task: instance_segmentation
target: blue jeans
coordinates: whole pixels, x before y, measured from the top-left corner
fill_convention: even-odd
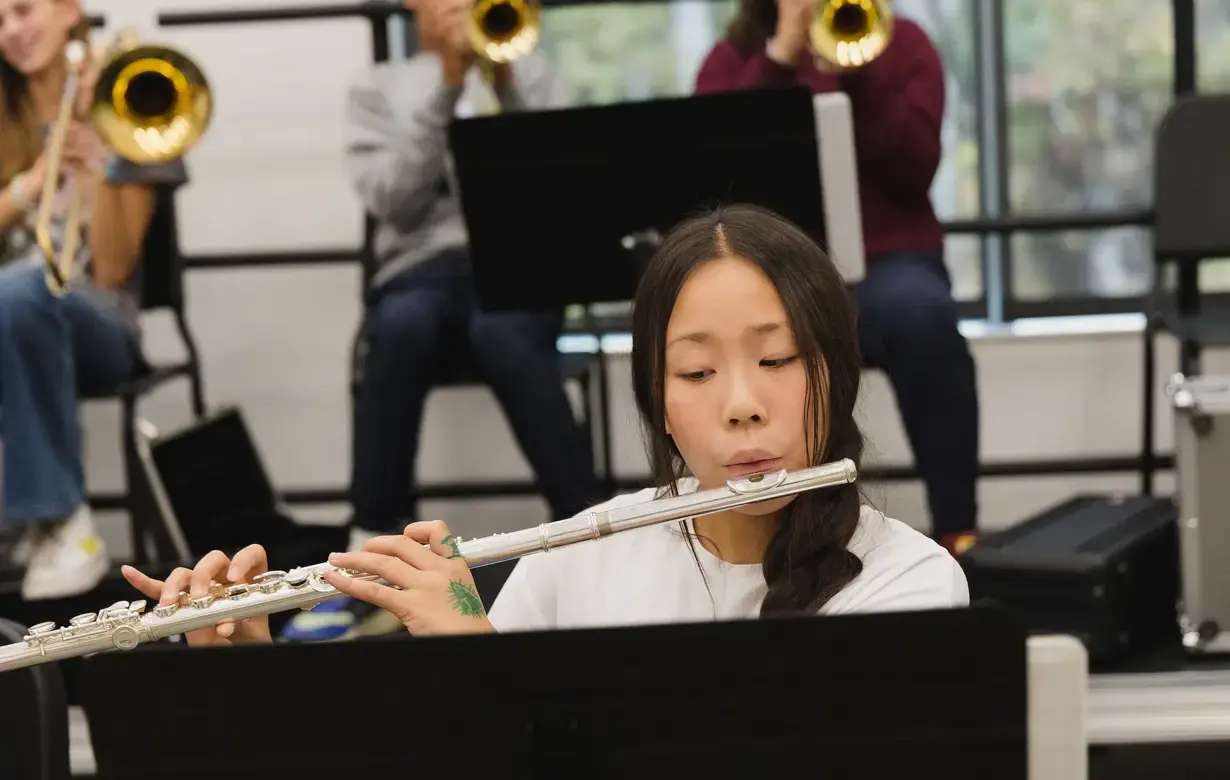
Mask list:
[[[859,311],[860,340],[865,364],[884,371],[893,387],[917,470],[926,488],[934,536],[975,530],[977,526],[977,486],[979,470],[979,416],[975,369],[968,343],[958,329],[958,311],[951,294],[950,279],[940,251],[906,251],[868,257],[866,277],[854,287]]]
[[[47,289],[44,268],[14,265],[0,269],[0,447],[3,453],[3,521],[24,523],[63,519],[71,514],[86,500],[81,431],[78,414],[78,392],[109,393],[133,375],[139,360],[137,346],[122,321],[76,291],[58,299]]]
[[[431,389],[452,375],[467,374],[492,388],[522,450],[536,474],[553,516],[558,520],[579,513],[602,499],[589,444],[573,416],[563,385],[556,345],[560,322],[559,314],[519,312],[487,313],[479,310],[467,256],[460,252],[447,253],[412,268],[370,292],[357,357],[354,407],[351,496],[356,527],[379,534],[399,530],[399,524],[416,518],[413,500],[414,471],[426,398]]]

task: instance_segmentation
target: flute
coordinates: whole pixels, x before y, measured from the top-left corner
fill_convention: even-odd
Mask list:
[[[23,641],[0,647],[0,672],[113,649],[130,650],[137,645],[211,626],[226,620],[237,620],[294,609],[312,609],[320,603],[343,594],[322,578],[331,569],[352,577],[389,585],[383,578],[322,563],[283,571],[269,571],[254,577],[252,582],[227,585],[215,583],[210,593],[194,597],[182,592],[175,603],[155,606],[147,613],[145,601],[119,602],[97,612],[78,615],[61,628],[49,621],[31,627]],[[693,518],[808,491],[854,483],[858,474],[853,460],[843,460],[790,472],[782,470],[727,481],[723,487],[653,500],[644,503],[582,513],[574,517],[508,533],[499,533],[458,543],[462,559],[472,569],[665,522]]]

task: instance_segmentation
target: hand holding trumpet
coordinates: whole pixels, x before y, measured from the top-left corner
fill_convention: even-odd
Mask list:
[[[784,66],[796,68],[805,52],[810,55],[817,71],[827,74],[839,74],[857,70],[880,56],[891,41],[894,19],[889,0],[777,0],[777,25],[766,46],[766,56]]]
[[[767,53],[770,58],[782,65],[794,67],[803,53],[809,49],[809,28],[817,6],[816,0],[777,0],[777,22],[774,34],[767,44]]]

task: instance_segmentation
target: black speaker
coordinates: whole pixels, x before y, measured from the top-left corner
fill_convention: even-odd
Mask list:
[[[195,559],[216,548],[231,554],[254,542],[266,547],[272,569],[286,569],[323,562],[331,552],[345,549],[349,531],[343,526],[302,525],[294,521],[282,507],[240,410],[224,409],[178,432],[157,439],[151,446],[151,458],[160,483]]]
[[[1007,530],[982,539],[959,559],[966,573],[972,599],[994,602],[1019,619],[1030,633],[1065,633],[1082,639],[1093,663],[1112,662],[1135,650],[1177,638],[1177,606],[1179,575],[1177,539],[1177,509],[1171,499],[1146,496],[1085,495],[1077,495]]]

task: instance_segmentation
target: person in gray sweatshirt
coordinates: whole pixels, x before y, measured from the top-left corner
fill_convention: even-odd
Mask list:
[[[409,59],[375,65],[350,87],[346,107],[347,160],[354,188],[377,225],[374,243],[377,267],[366,297],[367,312],[357,357],[359,377],[353,420],[351,549],[357,549],[371,536],[399,532],[406,523],[406,499],[414,468],[426,395],[441,379],[443,367],[464,359],[495,393],[557,519],[574,515],[602,498],[587,440],[574,418],[564,389],[556,346],[562,314],[533,312],[485,313],[478,307],[467,252],[467,233],[450,167],[447,130],[454,117],[490,112],[547,109],[568,105],[569,92],[545,58],[538,53],[496,69],[492,85],[482,77],[463,29],[468,0],[411,0],[421,49]],[[325,616],[316,610],[303,631],[292,631],[285,638],[328,638],[347,626],[344,615]]]

